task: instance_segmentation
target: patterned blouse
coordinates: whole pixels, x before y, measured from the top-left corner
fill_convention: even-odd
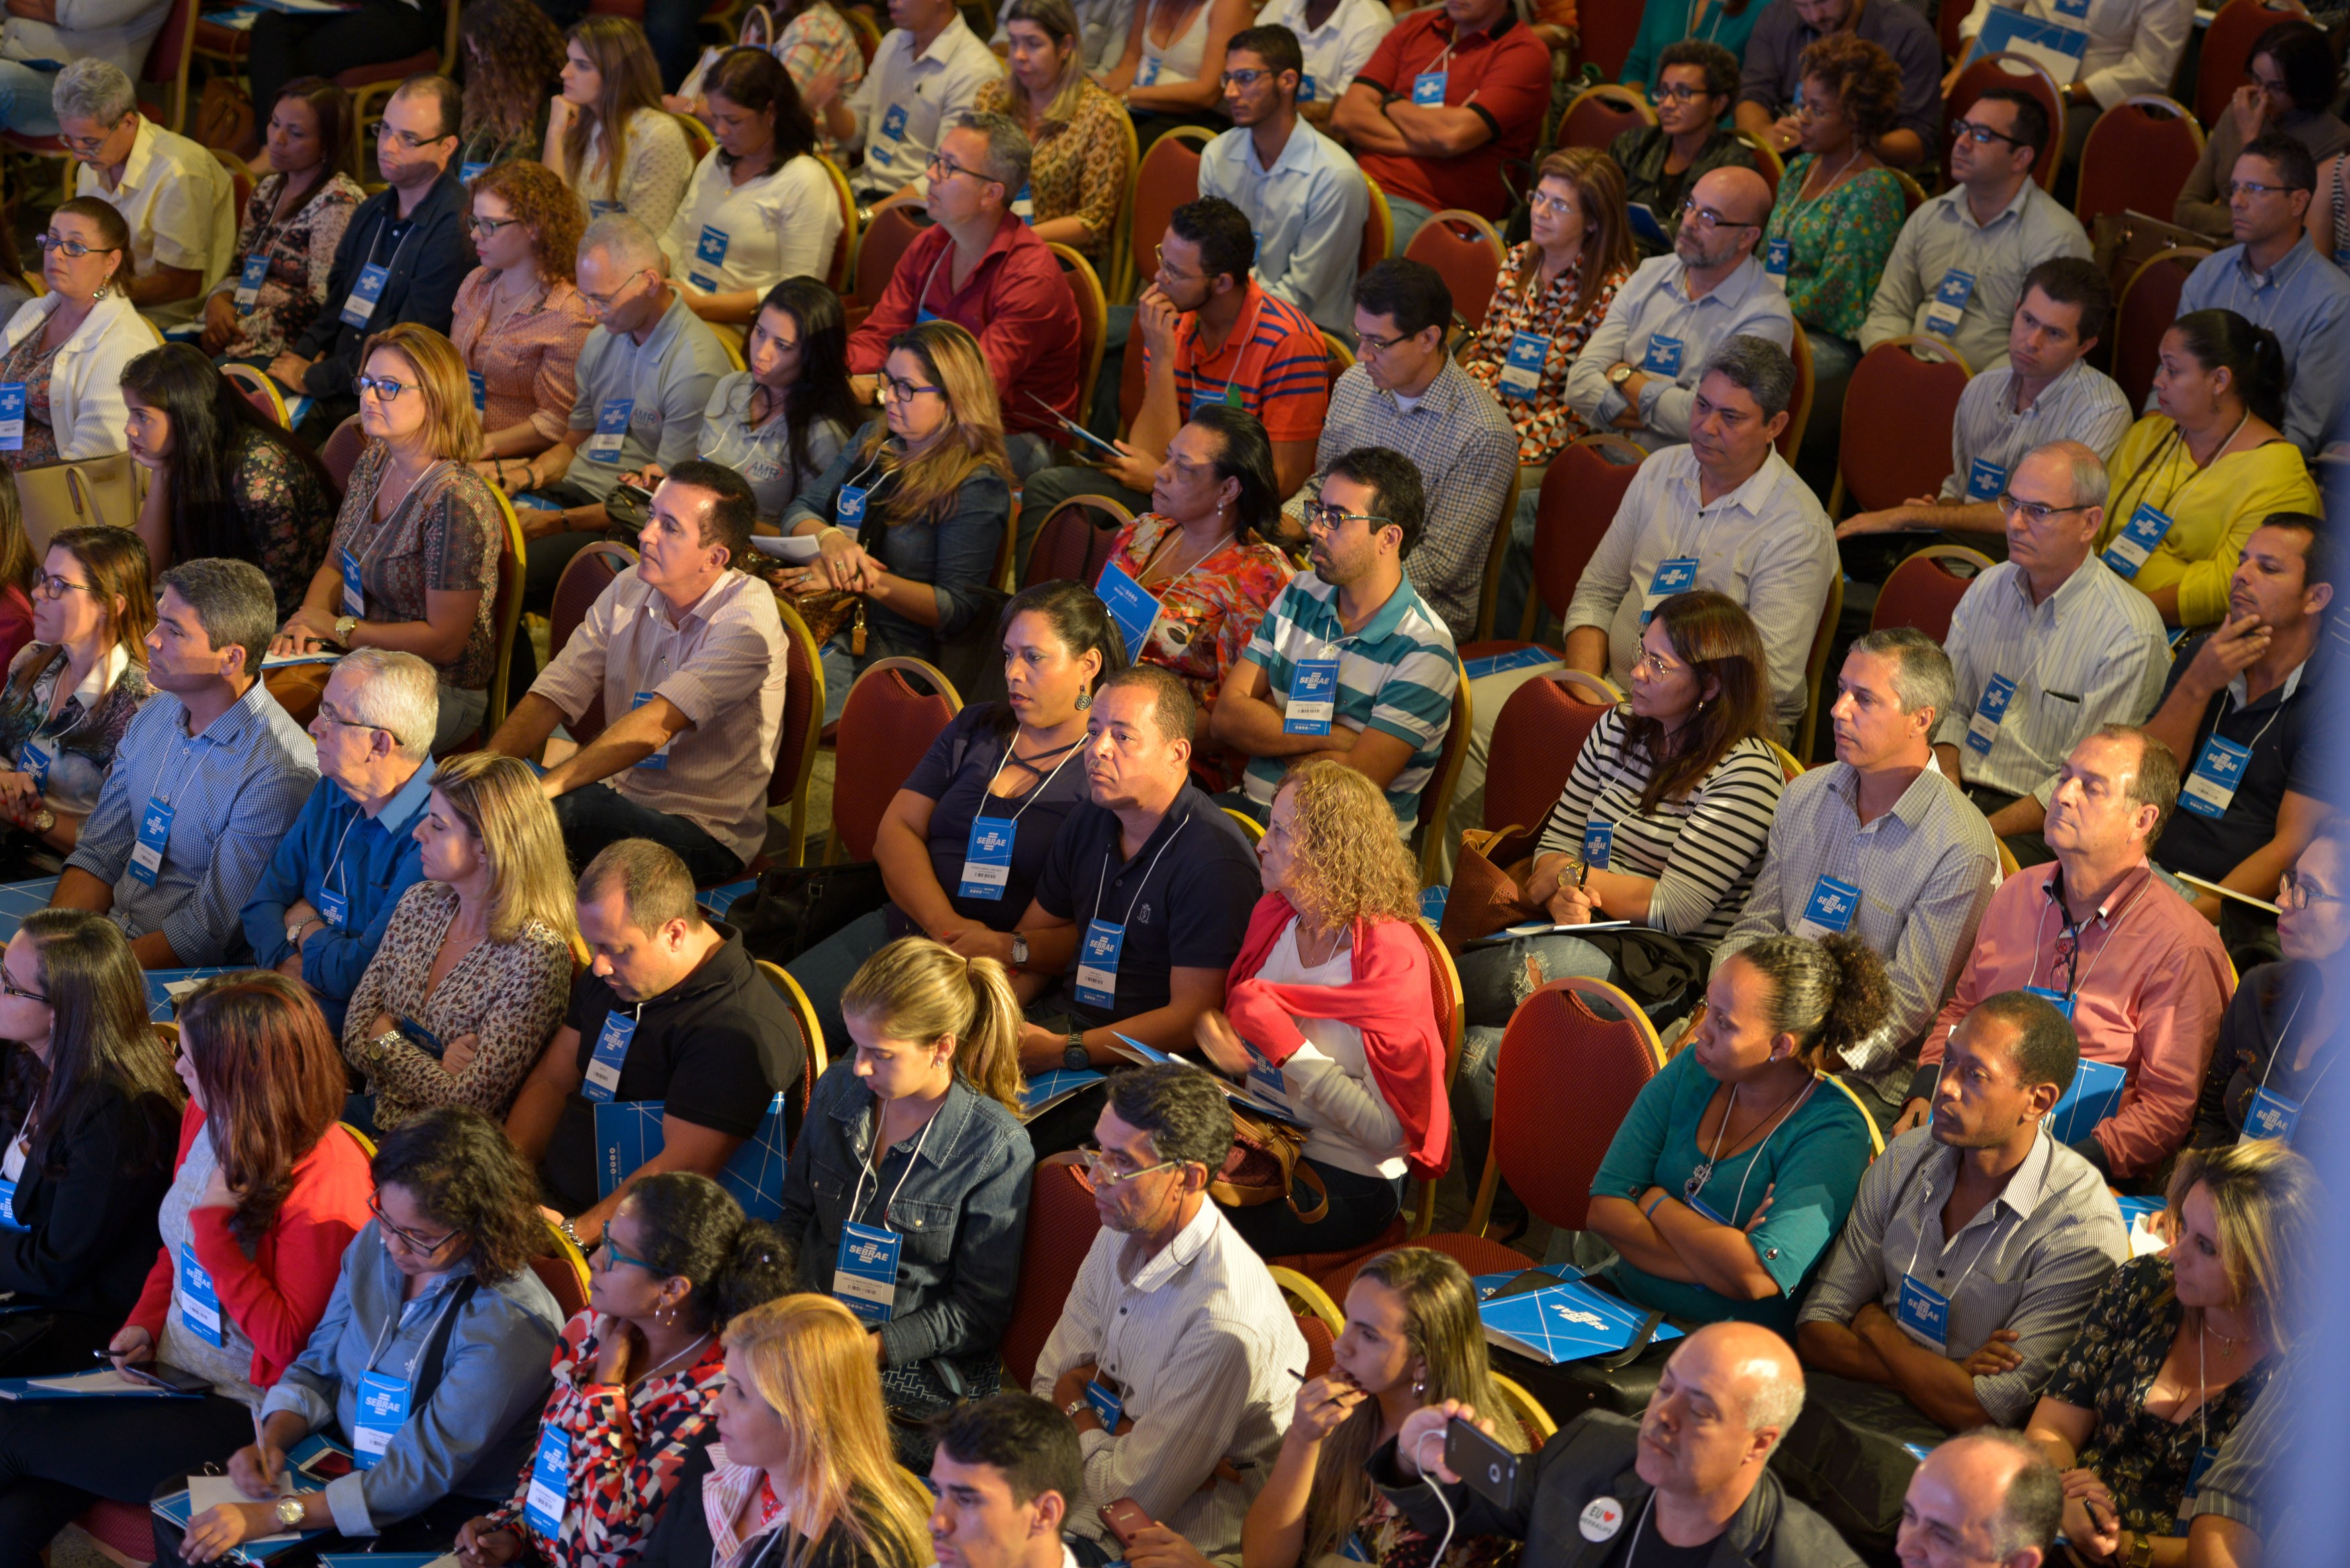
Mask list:
[[[151,691],[144,666],[118,650],[123,668],[96,701],[86,707],[79,694],[70,695],[53,718],[48,711],[57,681],[68,669],[63,645],[31,643],[20,650],[9,665],[0,694],[0,756],[15,768],[27,741],[36,739],[50,760],[44,799],[51,808],[84,816],[93,810],[122,734]]]
[[[484,938],[455,962],[434,989],[426,992],[430,972],[460,904],[449,884],[423,881],[403,893],[379,947],[348,1002],[343,1043],[345,1056],[368,1077],[378,1126],[390,1132],[434,1106],[463,1104],[500,1118],[563,1018],[571,981],[571,952],[565,939],[536,921],[507,944]],[[478,1036],[475,1057],[462,1072],[453,1073],[408,1030],[411,1021],[442,1045],[468,1034]],[[404,1038],[378,1045],[378,1017],[389,1012]]]
[[[2181,1322],[2169,1259],[2158,1253],[2123,1263],[2096,1294],[2071,1347],[2045,1389],[2045,1397],[2094,1412],[2096,1429],[2078,1452],[2077,1464],[2098,1474],[2116,1501],[2122,1526],[2140,1535],[2182,1534],[2176,1511],[2200,1446],[2220,1447],[2269,1382],[2278,1362],[2272,1355],[2254,1365],[2210,1399],[2201,1417],[2174,1423],[2144,1408]]]
[[[243,214],[229,270],[212,292],[235,294],[246,257],[265,249],[270,262],[253,310],[239,317],[239,327],[224,351],[225,357],[266,358],[285,350],[305,332],[324,305],[334,256],[357,206],[365,199],[363,190],[348,175],[338,171],[317,185],[298,209],[281,224],[272,221],[286,176],[274,172],[259,180]]]
[[[262,567],[271,582],[281,622],[299,607],[326,553],[335,511],[335,499],[316,471],[286,447],[248,428],[239,431],[234,493],[246,535],[241,554]],[[174,538],[174,557],[183,561],[207,554],[185,538]]]
[[[485,483],[464,465],[444,461],[421,477],[389,518],[376,523],[373,504],[389,461],[389,447],[371,441],[351,473],[327,559],[338,563],[347,548],[359,560],[368,620],[421,621],[426,618],[428,590],[482,593],[473,631],[456,661],[440,670],[442,683],[460,690],[483,690],[490,684],[495,648],[494,616],[499,544],[505,527],[497,500]]]
[[[0,359],[0,382],[23,383],[26,393],[21,449],[12,452],[0,452],[0,460],[12,471],[57,462],[59,454],[51,418],[51,374],[55,357],[65,341],[45,350],[42,347],[45,331],[30,332]]]
[[[780,31],[770,51],[785,67],[797,90],[805,96],[818,75],[833,74],[838,81],[838,96],[844,103],[861,83],[867,67],[854,31],[837,10],[824,0],[813,0]],[[818,115],[819,151],[839,168],[846,169],[849,161],[848,150],[842,142],[822,134],[823,116]]]
[[[552,1360],[554,1386],[543,1412],[542,1429],[564,1431],[569,1436],[568,1480],[559,1536],[550,1539],[525,1524],[525,1508],[536,1444],[527,1456],[513,1499],[488,1513],[489,1525],[525,1533],[539,1560],[554,1568],[613,1568],[633,1560],[651,1532],[693,1449],[715,1434],[715,1400],[725,1381],[723,1346],[713,1337],[695,1360],[632,1388],[592,1381],[601,1344],[594,1331],[598,1313],[591,1306],[567,1321]]]
[[[1223,680],[1242,659],[1263,618],[1295,574],[1287,559],[1273,545],[1257,543],[1227,545],[1174,580],[1153,586],[1161,607],[1138,657],[1169,670],[1191,690],[1203,714],[1211,710]],[[1146,514],[1118,535],[1109,560],[1139,582],[1151,557],[1176,525],[1154,514]],[[1219,748],[1211,754],[1203,747],[1191,759],[1194,773],[1213,783],[1211,792],[1237,786],[1244,760]],[[1170,547],[1180,553],[1187,548],[1179,542]]]
[[[656,236],[667,231],[696,163],[685,133],[671,114],[658,109],[638,110],[628,124],[626,159],[616,187],[611,183],[600,126],[589,140],[581,171],[558,171],[577,193],[590,219],[625,210]]]
[[[1798,198],[1816,155],[1805,154],[1789,163],[1765,232],[1765,256],[1771,240],[1788,240],[1790,254],[1783,286],[1794,315],[1807,329],[1857,339],[1890,253],[1906,219],[1905,198],[1897,177],[1882,167],[1869,169],[1806,202]]]
[[[1066,217],[1084,219],[1093,238],[1077,248],[1098,270],[1107,265],[1126,179],[1122,105],[1090,78],[1080,75],[1079,102],[1072,119],[1047,119],[1038,126],[1030,183],[1033,223]],[[974,104],[976,110],[1006,114],[1024,125],[1024,106],[1014,103],[1015,88],[1009,78],[996,78],[980,87]]]
[[[482,378],[482,421],[486,433],[527,422],[550,443],[565,439],[577,394],[576,366],[580,348],[597,318],[569,279],[546,280],[519,305],[501,313],[496,272],[484,265],[468,274],[455,298],[451,337],[470,373]]]
[[[1461,361],[1463,370],[1499,399],[1519,436],[1522,464],[1544,464],[1588,430],[1566,404],[1566,376],[1588,336],[1604,319],[1617,290],[1630,275],[1628,267],[1611,272],[1601,278],[1592,307],[1577,321],[1567,318],[1578,297],[1576,271],[1565,270],[1547,286],[1522,293],[1520,286],[1529,268],[1540,271],[1540,249],[1530,240],[1511,250],[1499,274],[1483,324]],[[1500,381],[1513,339],[1522,331],[1549,341],[1539,379],[1531,398],[1521,398],[1502,389]]]

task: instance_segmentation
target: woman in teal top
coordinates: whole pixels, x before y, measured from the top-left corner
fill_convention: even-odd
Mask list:
[[[1645,88],[1654,80],[1657,58],[1665,47],[1686,37],[1718,43],[1742,60],[1748,39],[1765,6],[1766,0],[1647,0],[1638,32],[1619,79],[1626,86]]]
[[[1873,1149],[1868,1118],[1850,1097],[1819,1075],[1887,1021],[1890,992],[1880,959],[1857,939],[1835,935],[1821,942],[1785,935],[1764,938],[1716,962],[1691,1044],[1641,1090],[1594,1179],[1588,1224],[1619,1256],[1608,1272],[1627,1299],[1688,1323],[1742,1318],[1792,1337],[1799,1298],[1845,1220]]]

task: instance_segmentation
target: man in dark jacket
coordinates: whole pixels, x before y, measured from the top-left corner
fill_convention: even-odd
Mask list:
[[[361,370],[361,348],[369,336],[398,323],[415,322],[448,334],[459,286],[475,265],[464,188],[450,166],[458,148],[462,105],[458,86],[442,76],[409,78],[388,101],[377,137],[378,163],[390,187],[358,206],[336,251],[324,307],[299,338],[268,366],[268,373],[288,390],[314,400],[298,432],[316,447],[358,409],[352,380]]]
[[[1658,1561],[1675,1561],[1711,1542],[1707,1568],[1860,1568],[1860,1561],[1825,1521],[1783,1492],[1766,1467],[1769,1456],[1803,1406],[1804,1378],[1794,1351],[1773,1332],[1753,1324],[1722,1323],[1703,1327],[1680,1343],[1638,1424],[1609,1412],[1588,1411],[1560,1429],[1537,1453],[1522,1459],[1509,1507],[1502,1507],[1465,1487],[1440,1461],[1447,1423],[1456,1415],[1490,1432],[1492,1423],[1455,1400],[1416,1412],[1370,1462],[1371,1478],[1416,1527],[1432,1535],[1496,1535],[1525,1542],[1525,1561],[1549,1568],[1598,1568],[1602,1563],[1642,1563],[1640,1541],[1654,1534],[1665,1544]],[[1422,1464],[1444,1490],[1440,1500],[1422,1479]],[[1617,1539],[1627,1530],[1633,1538],[1619,1550]]]

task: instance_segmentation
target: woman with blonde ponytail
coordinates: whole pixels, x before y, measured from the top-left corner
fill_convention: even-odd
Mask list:
[[[905,1462],[926,1469],[932,1439],[919,1424],[959,1397],[992,1396],[1000,1382],[999,1343],[1012,1314],[1035,1156],[1017,1116],[1022,1085],[1016,1051],[1022,1013],[1005,967],[992,958],[967,958],[925,937],[905,937],[884,947],[860,967],[841,995],[840,1011],[854,1051],[818,1080],[786,1173],[779,1230],[798,1242],[801,1288],[833,1295],[866,1325]]]

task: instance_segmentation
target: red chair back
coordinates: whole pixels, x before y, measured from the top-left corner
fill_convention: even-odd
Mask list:
[[[2099,214],[2119,218],[2128,210],[2156,215],[2172,213],[2182,187],[2202,156],[2204,137],[2183,106],[2166,97],[2152,94],[2132,97],[2099,116],[2088,135],[2082,152],[2075,213],[2084,226],[2093,228]]]
[[[368,440],[361,428],[359,415],[353,414],[335,429],[319,449],[319,458],[339,492],[348,490],[349,477],[364,450]]]
[[[530,1268],[554,1296],[563,1317],[567,1320],[588,1306],[588,1293],[568,1258],[558,1256],[534,1256],[527,1259]]]
[[[1557,145],[1562,148],[1581,146],[1605,149],[1622,132],[1639,129],[1655,122],[1638,94],[1621,87],[1603,86],[1584,89],[1570,104],[1558,128]]]
[[[2158,366],[2160,340],[2177,317],[2185,283],[2198,264],[2211,253],[2207,249],[2181,245],[2149,257],[2125,286],[2116,312],[2113,375],[2131,410],[2144,409]]]
[[[1525,680],[1506,700],[1496,720],[1490,742],[1484,822],[1494,829],[1513,825],[1537,835],[1564,787],[1575,759],[1605,708],[1575,689],[1545,678]]]
[[[600,595],[636,558],[635,552],[610,541],[599,541],[581,550],[567,566],[559,579],[549,607],[549,658],[559,654]],[[599,691],[589,702],[577,722],[567,724],[566,729],[576,742],[585,746],[599,735],[607,722]]]
[[[856,300],[868,311],[885,293],[903,254],[921,230],[908,204],[900,203],[879,210],[860,237],[855,270]]]
[[[2304,8],[2298,5],[2274,9],[2256,0],[2230,0],[2216,13],[2200,41],[2193,111],[2205,130],[2215,129],[2237,88],[2244,84],[2254,44],[2261,35],[2279,21],[2307,17]]]
[[[837,758],[834,800],[834,825],[848,861],[870,860],[879,822],[890,803],[932,742],[961,709],[961,699],[941,672],[915,659],[889,659],[870,665],[853,685],[837,727]],[[926,692],[916,688],[915,677],[931,689]]]
[[[1061,503],[1044,519],[1035,535],[1022,587],[1054,580],[1079,580],[1090,587],[1098,577],[1120,530],[1132,523],[1132,516],[1117,501],[1102,496],[1076,496]],[[1097,514],[1109,522],[1107,528],[1095,525]]]
[[[1644,7],[1626,0],[1588,0],[1578,8],[1576,57],[1578,64],[1596,64],[1602,80],[1612,82],[1620,77],[1638,36]]]
[[[768,789],[768,804],[772,806],[785,805],[792,799],[801,776],[820,742],[823,710],[820,656],[806,626],[795,614],[785,628],[787,675],[777,759]]]
[[[1190,137],[1172,133],[1160,137],[1141,159],[1136,172],[1129,250],[1130,263],[1138,281],[1146,282],[1156,271],[1155,253],[1175,209],[1198,198],[1201,142]]]
[[[1057,1320],[1101,1223],[1090,1192],[1081,1179],[1074,1152],[1040,1159],[1034,1168],[1030,1208],[1012,1315],[1002,1338],[1001,1353],[1014,1386],[1025,1388],[1033,1377],[1038,1356]]]
[[[1482,327],[1505,254],[1500,235],[1492,223],[1472,213],[1454,211],[1436,213],[1420,227],[1405,249],[1404,258],[1430,265],[1441,275],[1451,294],[1455,316],[1472,332]]]
[[[1335,1366],[1335,1339],[1327,1324],[1316,1314],[1309,1312],[1292,1315],[1307,1349],[1305,1376],[1309,1380],[1322,1376]]]
[[[1494,1094],[1493,1147],[1503,1178],[1533,1212],[1558,1229],[1585,1230],[1590,1184],[1635,1097],[1659,1069],[1653,1033],[1630,1000],[1603,982],[1571,979],[1549,982],[1527,997],[1512,1016],[1498,1052]]]
[[[1610,452],[1622,456],[1639,450],[1634,443],[1609,437],[1587,437],[1567,447],[1552,463],[1539,493],[1533,564],[1534,586],[1544,609],[1563,617],[1592,554],[1613,521],[1638,469],[1638,462],[1611,462]]]
[[[1945,185],[1951,183],[1950,148],[1954,137],[1949,128],[1963,117],[1984,92],[1997,86],[2019,89],[2040,99],[2048,117],[2051,140],[2045,152],[2035,159],[2033,174],[2044,190],[2053,188],[2065,143],[2064,102],[2061,89],[2045,67],[2023,55],[2002,52],[1975,60],[1962,70],[1945,99],[1943,147],[1941,170]]]
[[[1989,557],[1964,546],[1946,545],[1925,548],[1899,562],[1883,586],[1871,615],[1869,630],[1913,627],[1938,643],[1946,640],[1956,606],[1975,579],[1993,564]]]
[[[1966,367],[1949,358],[1928,360],[1914,356],[1905,341],[1883,343],[1864,355],[1854,369],[1845,406],[1840,466],[1845,489],[1856,511],[1872,511],[1898,504],[1910,496],[1934,494],[1950,471],[1952,430],[1957,406],[1969,379]]]

